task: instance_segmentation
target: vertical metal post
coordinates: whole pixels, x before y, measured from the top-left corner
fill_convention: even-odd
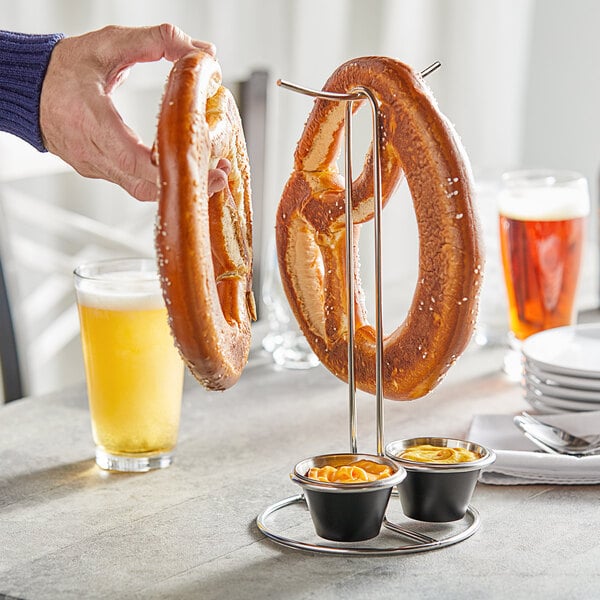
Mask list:
[[[383,399],[383,333],[382,288],[381,218],[382,207],[381,186],[380,141],[380,117],[377,100],[373,92],[369,88],[359,87],[358,90],[367,97],[371,106],[373,135],[372,149],[373,155],[374,234],[375,288],[375,318],[376,340],[376,388],[375,392],[376,400],[377,454],[384,456],[384,422]]]
[[[345,108],[345,209],[346,249],[346,280],[347,292],[348,364],[349,414],[350,451],[357,454],[357,429],[355,367],[354,358],[355,310],[354,301],[354,253],[352,204],[352,133],[351,129],[352,115],[352,101],[347,101]]]

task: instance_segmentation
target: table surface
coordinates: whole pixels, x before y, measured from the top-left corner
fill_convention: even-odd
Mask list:
[[[226,393],[207,393],[191,379],[186,382],[180,436],[174,465],[166,469],[143,474],[106,473],[95,467],[85,390],[80,388],[41,397],[23,399],[0,408],[0,598],[142,598],[391,598],[529,598],[600,597],[599,486],[477,486],[472,503],[481,514],[481,529],[465,542],[428,552],[377,557],[330,556],[289,549],[264,537],[256,526],[256,516],[273,503],[300,492],[288,477],[295,462],[312,455],[349,450],[346,386],[320,367],[303,372],[276,368],[267,354],[255,348],[239,383]],[[465,436],[474,414],[514,413],[526,407],[517,385],[508,381],[500,370],[502,350],[470,348],[432,394],[414,402],[385,402],[385,441],[419,435]],[[374,398],[358,393],[359,451],[376,451]],[[273,522],[291,537],[312,533],[309,516],[301,507],[293,507],[293,512]],[[393,497],[389,509],[396,511],[400,501]]]

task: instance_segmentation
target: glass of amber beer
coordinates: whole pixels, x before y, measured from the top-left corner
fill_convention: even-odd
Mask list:
[[[520,377],[520,345],[525,338],[542,330],[573,324],[576,318],[576,295],[583,252],[587,216],[591,210],[587,180],[576,172],[545,170],[523,170],[504,173],[499,194],[499,219],[501,251],[508,301],[511,352],[505,358],[505,371],[515,378]]]
[[[137,472],[166,467],[171,464],[179,427],[184,368],[170,332],[166,308],[162,297],[155,260],[139,258],[101,261],[80,266],[74,272],[93,436],[96,447],[96,463],[103,469],[118,471]]]

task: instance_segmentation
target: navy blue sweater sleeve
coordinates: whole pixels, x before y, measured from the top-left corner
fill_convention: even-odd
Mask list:
[[[35,35],[10,32],[0,30],[0,130],[16,135],[29,143],[40,151],[46,151],[41,136],[39,120],[39,108],[42,85],[53,48],[58,41],[63,38],[62,34]]]

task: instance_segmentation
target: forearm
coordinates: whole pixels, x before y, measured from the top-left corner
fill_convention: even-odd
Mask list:
[[[9,32],[0,30],[0,130],[16,135],[29,143],[40,151],[46,151],[40,131],[39,112],[41,89],[52,51],[55,45],[64,36],[61,34],[33,35]]]

